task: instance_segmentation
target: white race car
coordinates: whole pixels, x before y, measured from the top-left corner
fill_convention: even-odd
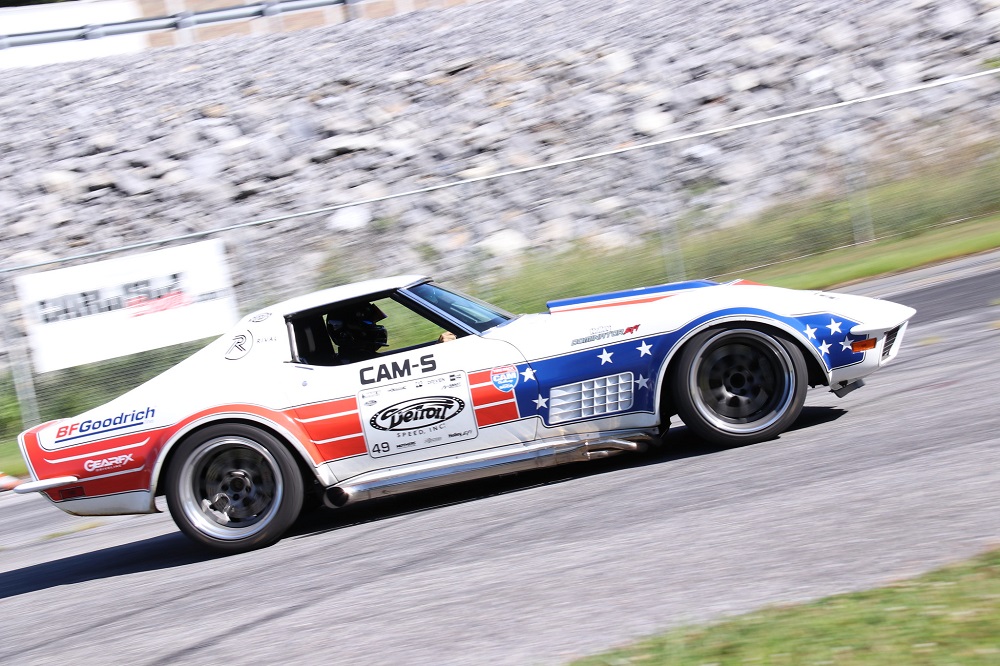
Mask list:
[[[664,434],[674,413],[698,436],[722,446],[757,442],[778,436],[799,417],[808,385],[826,385],[840,397],[863,384],[861,379],[896,357],[912,308],[884,301],[831,293],[787,290],[740,281],[724,284],[694,281],[550,302],[548,313],[517,316],[418,276],[403,276],[336,287],[287,301],[243,317],[234,330],[161,375],[109,403],[72,418],[50,422],[23,432],[18,441],[33,477],[16,492],[41,492],[63,510],[80,516],[156,512],[155,496],[163,494],[179,528],[195,541],[230,553],[265,546],[279,540],[304,507],[321,501],[331,506],[466,480],[641,450]]]

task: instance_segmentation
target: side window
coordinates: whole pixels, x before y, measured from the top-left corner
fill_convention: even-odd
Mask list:
[[[325,311],[314,310],[292,317],[291,324],[296,346],[296,362],[321,366],[343,365],[367,360],[406,348],[434,344],[440,341],[444,329],[411,309],[389,298],[383,298],[330,305]]]
[[[408,347],[436,342],[442,332],[442,328],[406,307],[390,299],[380,299],[374,303],[387,317],[379,323],[385,327],[388,335],[388,345],[382,349],[381,353],[391,352]]]
[[[327,329],[326,318],[321,314],[313,314],[308,316],[298,317],[292,320],[292,326],[295,342],[297,358],[292,359],[296,362],[312,365],[334,365],[339,364],[338,356]]]

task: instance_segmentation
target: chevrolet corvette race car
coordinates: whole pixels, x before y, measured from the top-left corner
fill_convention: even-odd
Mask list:
[[[833,293],[797,291],[742,282],[693,281],[549,302],[547,313],[517,316],[416,275],[338,286],[248,314],[228,333],[166,372],[109,403],[75,417],[46,423],[23,432],[18,441],[33,478],[16,492],[41,492],[64,511],[81,516],[157,512],[155,497],[162,494],[179,529],[196,541],[230,553],[277,542],[304,507],[322,502],[331,507],[427,487],[640,450],[660,439],[675,414],[698,436],[724,447],[774,439],[797,420],[809,386],[826,386],[840,397],[863,385],[863,378],[895,358],[914,309],[885,301]]]

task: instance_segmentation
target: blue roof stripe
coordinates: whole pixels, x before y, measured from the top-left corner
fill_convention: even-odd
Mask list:
[[[645,287],[594,295],[549,301],[546,305],[549,309],[604,301],[625,297],[633,297],[713,286],[717,286],[719,283],[707,280],[692,280],[649,287]]]

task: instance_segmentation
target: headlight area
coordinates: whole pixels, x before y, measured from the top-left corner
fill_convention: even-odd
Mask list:
[[[901,346],[903,338],[909,322],[907,319],[892,328],[877,328],[861,325],[854,327],[851,331],[851,336],[857,336],[862,338],[851,343],[851,351],[856,352],[873,351],[878,354],[878,367],[884,365],[895,358]]]
[[[877,338],[865,338],[865,339],[853,341],[851,344],[851,348],[853,352],[858,353],[873,349],[877,346]]]
[[[898,353],[902,344],[903,338],[908,326],[908,320],[886,332],[883,338],[879,363],[880,366],[885,364],[894,359]]]

